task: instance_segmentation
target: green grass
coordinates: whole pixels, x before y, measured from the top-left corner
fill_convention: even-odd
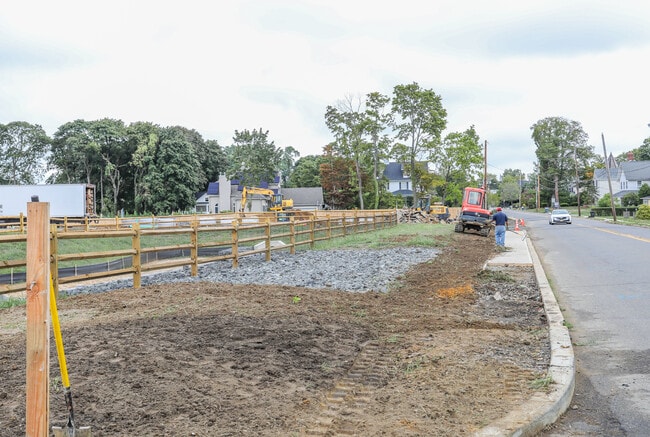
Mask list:
[[[357,249],[361,248],[376,249],[402,247],[413,247],[436,248],[444,247],[448,244],[453,233],[453,226],[444,224],[400,224],[393,227],[359,234],[355,234],[324,241],[317,242],[314,247],[315,250],[348,249]]]
[[[0,309],[5,309],[17,306],[23,306],[26,302],[24,298],[9,298],[5,299],[0,299]]]

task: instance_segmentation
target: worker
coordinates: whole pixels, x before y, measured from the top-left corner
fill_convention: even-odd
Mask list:
[[[506,231],[508,227],[508,219],[507,215],[503,212],[501,207],[497,207],[497,212],[493,215],[492,220],[495,225],[495,237],[496,245],[503,247],[505,246],[505,237]]]

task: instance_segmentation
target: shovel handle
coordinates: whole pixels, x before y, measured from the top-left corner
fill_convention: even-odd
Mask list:
[[[49,278],[50,300],[50,309],[57,353],[58,360],[61,373],[62,383],[65,390],[69,389],[70,385],[63,343],[56,302],[56,297],[54,289],[52,277]]]

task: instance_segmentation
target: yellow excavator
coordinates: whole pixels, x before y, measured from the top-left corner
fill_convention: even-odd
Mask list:
[[[289,210],[293,208],[293,199],[283,199],[282,194],[276,193],[269,189],[254,187],[243,187],[242,194],[240,212],[244,212],[246,205],[248,196],[252,194],[258,194],[266,196],[269,202],[269,211],[277,212],[281,212]]]

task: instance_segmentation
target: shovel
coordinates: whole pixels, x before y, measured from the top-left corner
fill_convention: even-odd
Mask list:
[[[56,298],[53,285],[52,279],[50,276],[50,309],[58,359],[60,369],[66,405],[69,413],[67,423],[63,428],[54,426],[51,428],[55,437],[91,437],[91,431],[90,427],[85,427],[75,428],[72,397],[65,356],[56,302]]]

